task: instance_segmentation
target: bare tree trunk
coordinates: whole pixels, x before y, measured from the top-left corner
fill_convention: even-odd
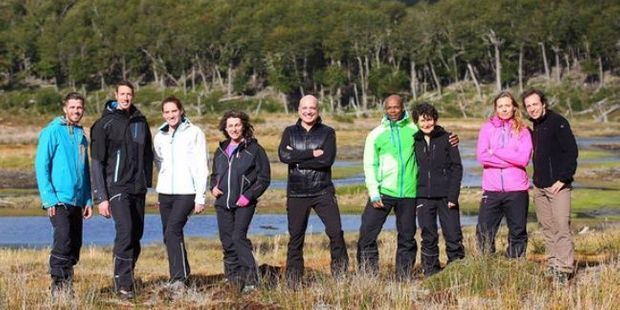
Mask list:
[[[480,85],[476,77],[474,69],[472,65],[468,62],[467,65],[469,71],[473,81],[476,88],[477,94],[480,101],[484,100],[483,99]]]
[[[192,65],[191,80],[192,92],[195,92],[195,74],[196,76],[195,64]]]
[[[458,56],[458,54],[454,54],[451,58],[453,65],[453,70],[454,80],[457,84],[459,82],[458,71],[457,61],[456,59]]]
[[[523,66],[524,48],[522,43],[519,48],[519,56],[518,73],[519,89],[519,93],[522,93],[523,91]]]
[[[285,93],[281,92],[280,93],[280,98],[286,115],[287,114],[289,113],[288,106],[287,95]]]
[[[127,80],[127,76],[126,61],[124,55],[121,59],[122,72],[122,76],[123,80]]]
[[[564,53],[564,59],[566,64],[567,72],[568,73],[570,73],[571,69],[569,55],[568,53]]]
[[[219,82],[221,89],[226,89],[223,79],[220,73],[219,66],[216,64],[213,70],[214,72],[214,77],[216,77],[218,82]]]
[[[604,70],[603,69],[602,59],[599,55],[598,59],[599,69],[599,88],[601,88],[605,86]],[[606,121],[606,117],[605,115],[605,119]]]
[[[559,46],[552,46],[552,50],[554,51],[555,61],[555,72],[554,76],[556,81],[559,82],[561,78],[561,68],[559,54],[560,49]]]
[[[231,61],[228,65],[227,72],[227,88],[226,86],[227,92],[227,96],[230,97],[232,96],[232,87],[233,75],[233,71],[232,67],[233,65]]]
[[[500,51],[500,47],[503,43],[503,40],[500,39],[495,32],[491,29],[486,35],[486,37],[491,44],[493,45],[495,54],[494,59],[495,57],[495,62],[496,84],[496,91],[498,92],[502,90],[501,83],[501,66]]]
[[[360,80],[362,96],[362,100],[361,102],[363,110],[366,111],[367,109],[367,94],[369,66],[368,61],[369,61],[367,56],[364,57],[364,60],[359,56],[355,58],[358,60],[358,65],[360,73]],[[358,97],[358,102],[360,102]]]
[[[550,75],[548,62],[547,60],[545,47],[544,42],[540,42],[538,43],[541,47],[542,53],[544,66],[545,74],[547,80],[550,80]]]
[[[336,93],[336,106],[337,112],[342,112],[342,104],[341,106],[342,92],[341,87],[338,87]]]
[[[416,70],[416,65],[414,61],[412,60],[410,64],[410,86],[412,94],[414,100],[417,100],[417,83],[418,85]]]
[[[429,61],[430,67],[432,75],[433,78],[435,83],[436,89],[441,97],[442,94],[442,90],[440,81],[435,71],[433,63],[430,59]]]

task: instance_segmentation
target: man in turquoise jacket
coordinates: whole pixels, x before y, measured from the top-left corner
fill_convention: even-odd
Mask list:
[[[414,141],[414,134],[419,130],[405,110],[403,100],[398,95],[391,95],[384,102],[385,115],[380,125],[371,131],[366,140],[363,159],[366,186],[369,194],[369,199],[362,216],[357,254],[358,268],[362,271],[377,274],[379,257],[377,243],[377,238],[387,217],[393,208],[395,212],[398,240],[395,265],[397,278],[409,278],[414,265],[417,252],[417,244],[414,236],[416,231],[415,206],[417,171],[417,167],[413,145]]]
[[[90,193],[90,184],[88,158],[87,152],[88,142],[79,123],[84,113],[84,97],[77,93],[73,92],[66,96],[63,109],[65,115],[57,117],[44,128],[39,137],[35,162],[36,177],[41,200],[43,207],[47,212],[54,229],[54,240],[49,260],[49,270],[52,280],[51,293],[55,295],[62,291],[71,291],[73,275],[73,267],[79,260],[80,249],[82,244],[82,218],[89,219],[92,214],[92,203]]]

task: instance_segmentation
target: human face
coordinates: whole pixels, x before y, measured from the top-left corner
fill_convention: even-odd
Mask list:
[[[316,122],[319,116],[319,111],[317,99],[313,97],[303,97],[299,104],[298,110],[298,114],[303,124],[304,125],[309,127],[313,126]]]
[[[115,92],[115,97],[118,104],[117,108],[121,110],[128,110],[132,104],[133,97],[133,93],[132,89],[127,86],[122,85],[117,88],[116,94]]]
[[[427,115],[420,115],[418,119],[417,124],[419,128],[425,135],[429,135],[434,129],[436,122],[433,118]]]
[[[540,118],[544,115],[546,111],[545,106],[542,102],[538,94],[532,94],[524,99],[524,104],[529,116],[533,119],[536,120]]]
[[[83,102],[78,99],[70,99],[64,104],[63,110],[65,114],[65,118],[70,125],[78,124],[83,116],[84,114],[84,109]]]
[[[396,121],[400,119],[401,118],[404,111],[402,103],[395,99],[391,99],[387,101],[386,102],[384,107],[385,111],[385,112],[388,117],[390,121]]]
[[[225,129],[230,138],[235,142],[239,143],[242,139],[243,130],[243,126],[242,122],[240,118],[236,118],[232,117],[226,120],[226,127]]]
[[[168,125],[172,128],[176,128],[180,124],[183,112],[183,110],[180,110],[174,102],[166,102],[163,106],[163,117]]]
[[[508,120],[514,117],[515,109],[516,109],[513,105],[511,98],[507,97],[501,97],[496,101],[495,108],[496,115],[501,119],[504,120]]]

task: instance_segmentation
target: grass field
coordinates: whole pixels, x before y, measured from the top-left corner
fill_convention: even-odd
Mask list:
[[[133,303],[121,302],[113,295],[111,285],[111,249],[107,247],[83,247],[81,261],[76,267],[75,286],[75,298],[64,297],[53,301],[49,295],[50,280],[47,274],[48,249],[0,249],[0,308],[7,309],[53,308],[106,309],[134,306],[141,308],[274,309],[409,309],[413,308],[436,309],[532,309],[616,309],[620,301],[620,228],[616,225],[597,224],[586,233],[575,235],[578,266],[576,277],[566,286],[558,286],[544,276],[542,237],[534,225],[530,225],[530,239],[527,259],[509,260],[499,254],[495,256],[480,256],[475,249],[473,228],[465,229],[466,258],[448,266],[440,273],[424,280],[417,265],[413,281],[398,281],[393,278],[396,235],[392,232],[385,232],[380,235],[381,274],[373,277],[355,272],[355,254],[356,234],[346,234],[351,266],[349,276],[333,280],[329,274],[329,256],[327,238],[323,235],[309,235],[306,239],[305,261],[307,270],[303,288],[297,291],[289,289],[281,279],[286,253],[286,236],[252,238],[257,262],[271,272],[264,276],[258,290],[249,294],[238,294],[238,288],[222,282],[222,255],[219,241],[203,239],[189,239],[187,243],[192,273],[190,288],[185,294],[175,294],[166,288],[167,270],[165,249],[160,245],[146,247],[137,265],[136,273],[139,295]],[[506,231],[503,227],[497,239],[498,249],[505,249]],[[441,261],[446,262],[441,243]],[[580,229],[579,224],[573,224],[575,231]]]

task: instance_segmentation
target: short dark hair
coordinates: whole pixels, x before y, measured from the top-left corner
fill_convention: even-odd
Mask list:
[[[435,121],[437,121],[438,117],[438,112],[436,108],[432,105],[426,102],[421,102],[423,103],[418,104],[414,107],[412,111],[413,120],[416,124],[418,121],[420,116],[427,116],[431,118]]]
[[[132,83],[130,81],[126,80],[121,80],[123,81],[118,82],[116,86],[116,91],[117,93],[120,86],[125,86],[131,89],[133,95],[134,91],[134,87]]]
[[[85,100],[84,96],[77,92],[70,92],[65,96],[64,103],[65,104],[70,100],[80,100],[83,106],[85,105]]]
[[[182,111],[184,111],[183,106],[181,102],[177,97],[173,96],[169,96],[162,100],[161,105],[162,112],[165,104],[170,102],[175,104],[178,109]]]
[[[242,135],[246,141],[254,137],[254,129],[251,123],[250,124],[250,119],[248,115],[244,112],[240,111],[231,110],[224,113],[224,114],[220,120],[219,125],[219,129],[224,135],[228,140],[230,137],[226,131],[226,125],[227,119],[232,118],[238,118],[242,121],[243,129]]]
[[[542,91],[538,89],[534,88],[530,88],[522,93],[520,97],[523,106],[525,109],[525,100],[526,98],[531,96],[532,95],[538,95],[540,99],[543,106],[547,107],[547,101],[546,97]]]

